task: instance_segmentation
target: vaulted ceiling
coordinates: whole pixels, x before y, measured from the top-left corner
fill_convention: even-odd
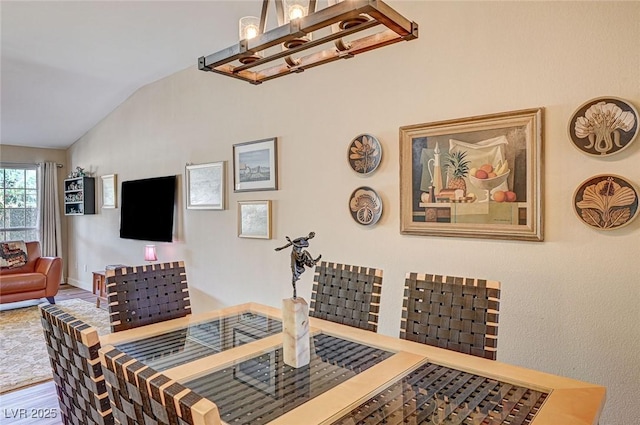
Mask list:
[[[0,3],[1,25],[1,109],[0,143],[9,145],[56,148],[67,148],[99,122],[140,87],[196,64],[199,56],[210,54],[237,42],[237,22],[244,15],[260,15],[261,0],[211,1],[4,1]]]

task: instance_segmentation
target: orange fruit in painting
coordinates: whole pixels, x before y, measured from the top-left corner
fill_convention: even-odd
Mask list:
[[[480,168],[480,169],[485,171],[486,173],[490,173],[494,170],[492,165],[490,164],[483,164]]]
[[[493,200],[497,202],[503,202],[507,199],[506,196],[506,192],[498,190],[493,193]]]
[[[487,179],[488,177],[488,173],[485,171],[481,169],[480,169],[476,172],[475,176],[476,178],[481,179]]]
[[[508,191],[505,193],[507,202],[515,202],[516,200],[516,196],[515,192],[511,191]]]
[[[494,172],[490,172],[489,171],[488,176],[489,179],[497,177],[497,174]]]

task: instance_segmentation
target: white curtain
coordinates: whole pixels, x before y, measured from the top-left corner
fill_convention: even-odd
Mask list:
[[[59,207],[57,169],[57,164],[50,162],[40,163],[41,176],[40,217],[40,230],[41,238],[40,242],[43,256],[62,256],[61,227],[61,220]]]

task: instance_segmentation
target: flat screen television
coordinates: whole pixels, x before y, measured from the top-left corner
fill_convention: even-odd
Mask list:
[[[122,182],[121,195],[121,205],[120,238],[164,242],[172,242],[174,216],[176,181],[176,176],[168,176],[128,181]]]

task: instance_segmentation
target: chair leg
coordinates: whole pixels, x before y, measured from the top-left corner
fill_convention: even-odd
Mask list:
[[[55,300],[53,296],[49,297],[46,297],[47,301],[51,304],[55,304]]]

